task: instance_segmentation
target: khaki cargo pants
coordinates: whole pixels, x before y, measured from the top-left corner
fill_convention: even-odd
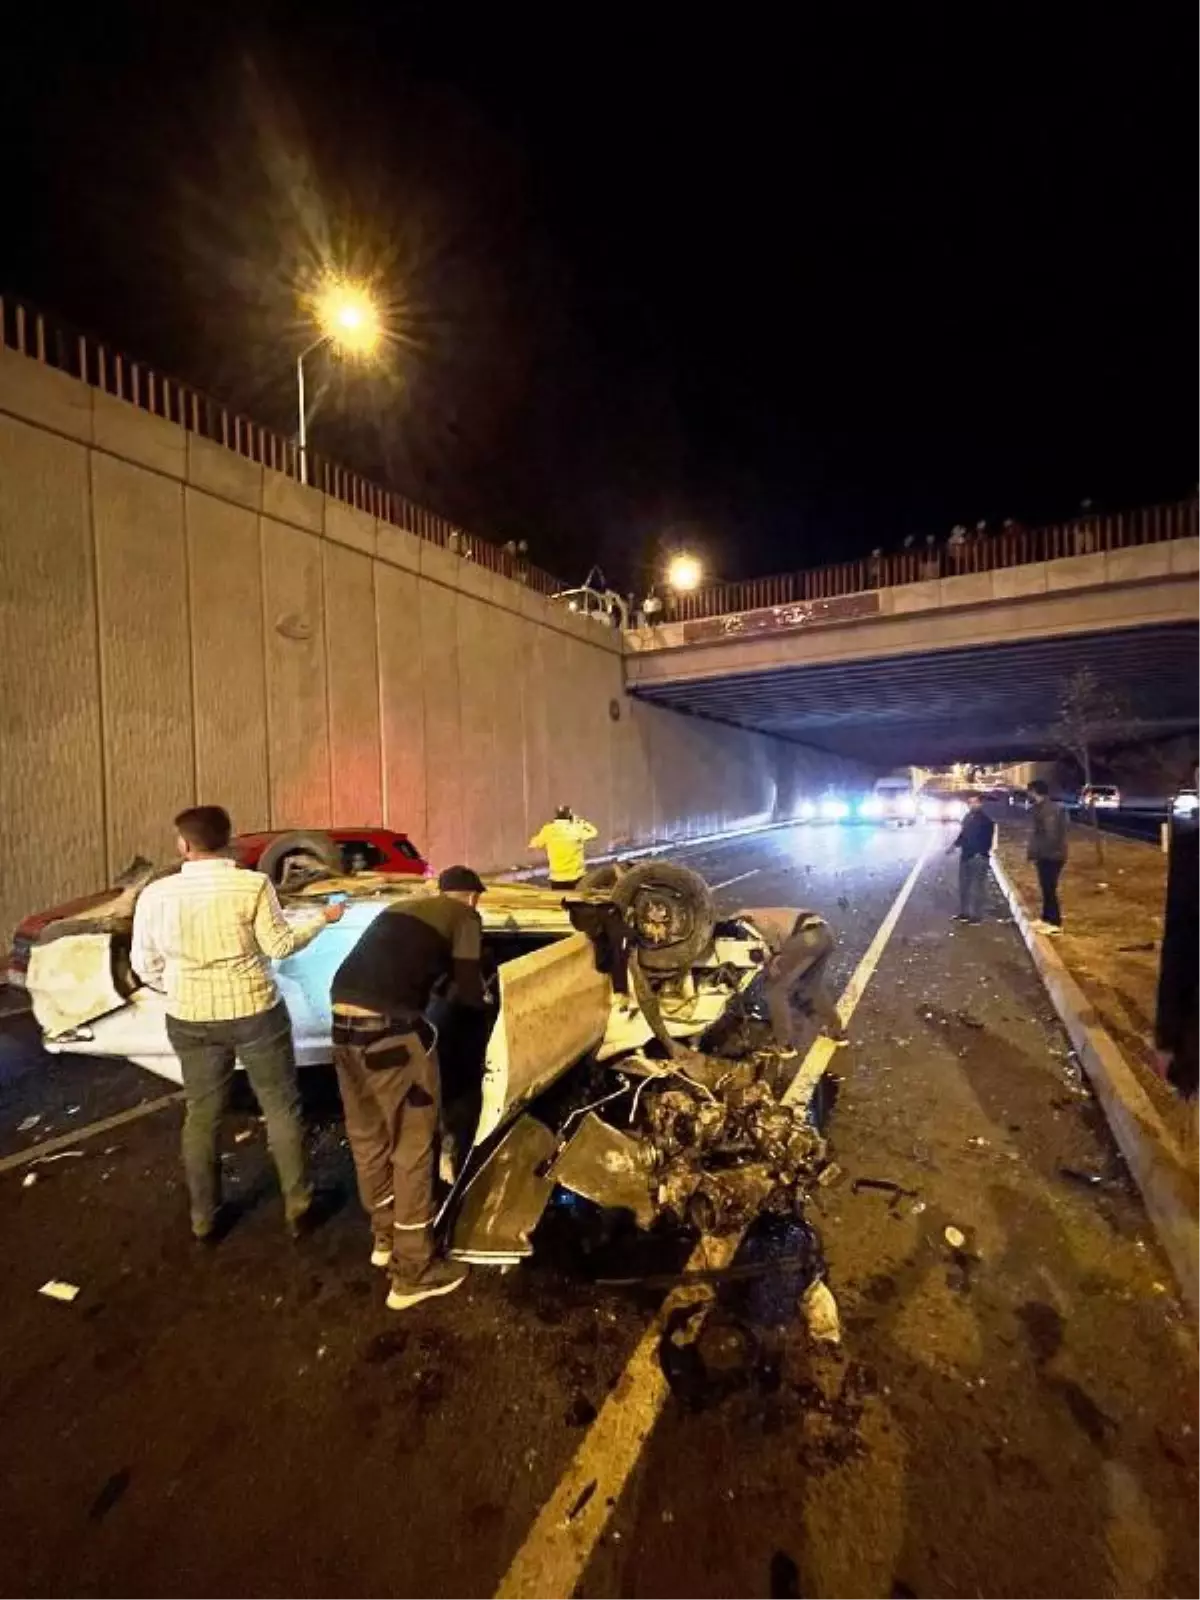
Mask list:
[[[391,1249],[393,1277],[406,1282],[418,1279],[433,1257],[433,1188],[440,1108],[439,1070],[435,1048],[429,1048],[411,1025],[402,1026],[385,1018],[350,1016],[335,1010],[333,1021],[334,1059],[361,1201],[370,1218],[376,1246]]]

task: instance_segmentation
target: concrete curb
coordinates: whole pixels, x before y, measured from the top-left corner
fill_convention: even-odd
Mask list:
[[[1094,1010],[1050,939],[1036,932],[1017,891],[1006,874],[997,855],[992,854],[992,869],[1048,994],[1078,1054],[1119,1147],[1137,1183],[1152,1224],[1194,1318],[1200,1318],[1200,1221],[1197,1214],[1197,1189],[1182,1152],[1111,1035],[1101,1025]]]

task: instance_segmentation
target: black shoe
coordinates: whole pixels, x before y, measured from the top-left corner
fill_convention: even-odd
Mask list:
[[[342,1208],[345,1202],[345,1192],[339,1187],[315,1189],[308,1206],[302,1213],[287,1220],[288,1232],[294,1241],[302,1240],[318,1229]]]

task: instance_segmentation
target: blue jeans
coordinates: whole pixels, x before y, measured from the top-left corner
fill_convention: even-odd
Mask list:
[[[959,873],[960,915],[973,922],[982,919],[988,870],[988,858],[983,855],[964,855],[960,858]]]
[[[288,1219],[297,1219],[308,1209],[312,1196],[306,1171],[290,1016],[281,1000],[268,1011],[226,1021],[196,1022],[170,1017],[166,1018],[168,1038],[180,1060],[186,1101],[182,1153],[190,1200],[193,1233],[202,1237],[211,1231],[221,1199],[218,1146],[221,1121],[238,1060],[242,1063],[265,1118],[269,1146],[278,1173]]]

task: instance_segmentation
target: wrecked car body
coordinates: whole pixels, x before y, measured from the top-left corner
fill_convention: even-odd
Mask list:
[[[658,860],[568,893],[516,884],[491,884],[480,903],[485,973],[496,1002],[495,1016],[480,1016],[441,998],[431,1008],[443,1075],[445,1142],[455,1180],[443,1216],[450,1253],[470,1261],[507,1263],[531,1254],[533,1234],[556,1189],[629,1215],[639,1228],[670,1226],[715,1233],[737,1228],[764,1210],[796,1215],[824,1156],[824,1144],[804,1115],[781,1102],[780,1057],[754,1013],[755,981],[770,952],[752,919],[718,921],[706,884],[688,869]],[[140,984],[128,958],[133,905],[153,870],[147,868],[107,904],[45,929],[30,954],[29,991],[48,1051],[123,1057],[177,1083],[181,1070],[166,1035],[164,996]],[[332,896],[344,902],[344,917],[301,951],[275,965],[276,982],[292,1019],[297,1061],[303,1068],[332,1060],[330,990],[334,973],[374,918],[405,899],[433,892],[423,883],[360,873],[348,878],[322,873],[282,894],[284,915],[299,922]],[[576,1069],[588,1092],[564,1098],[559,1089]]]

